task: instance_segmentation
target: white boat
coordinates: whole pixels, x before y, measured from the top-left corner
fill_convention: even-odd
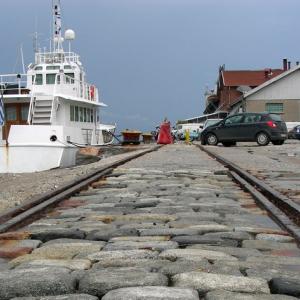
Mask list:
[[[47,52],[36,50],[34,63],[30,64],[26,74],[12,74],[0,75],[0,84],[6,117],[4,126],[0,127],[0,173],[17,173],[41,171],[53,168],[71,166],[75,164],[75,158],[78,146],[91,145],[106,145],[113,142],[113,134],[115,130],[115,125],[108,125],[100,124],[100,108],[106,105],[100,101],[99,93],[96,86],[87,82],[85,72],[78,55],[71,51],[71,41],[76,37],[73,30],[66,30],[63,39],[61,27],[61,11],[60,0],[53,0],[53,35],[51,49]],[[64,39],[69,42],[69,51],[65,52],[63,48]]]

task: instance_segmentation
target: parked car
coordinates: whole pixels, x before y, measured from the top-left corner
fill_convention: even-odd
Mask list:
[[[247,142],[256,141],[258,145],[264,146],[269,144],[270,140],[275,145],[282,145],[287,137],[287,128],[285,122],[281,120],[280,116],[278,115],[266,113],[242,113],[234,115],[228,117],[216,124],[208,127],[201,132],[201,144],[216,145],[220,142],[225,146],[232,146],[236,144],[236,142]]]
[[[288,132],[288,138],[295,139],[300,139],[300,125],[297,125]]]

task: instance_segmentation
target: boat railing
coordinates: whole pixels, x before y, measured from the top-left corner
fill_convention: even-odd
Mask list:
[[[69,62],[78,63],[79,61],[79,55],[73,52],[39,52],[35,54],[35,63],[38,64],[43,64],[62,63]]]
[[[28,94],[30,93],[29,89],[26,88],[27,84],[27,79],[28,75],[27,74],[23,74],[17,73],[19,74],[8,74],[0,75],[0,88],[3,92],[4,95],[21,94]]]
[[[78,80],[71,76],[67,75],[63,73],[58,73],[55,78],[54,95],[59,94],[71,95],[88,101],[97,102],[99,101],[99,92],[96,86],[87,82]]]

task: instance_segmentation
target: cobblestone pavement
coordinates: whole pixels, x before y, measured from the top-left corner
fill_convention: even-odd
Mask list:
[[[256,206],[252,198],[238,187],[227,175],[227,170],[194,146],[170,145],[121,166],[107,179],[95,183],[87,190],[62,202],[58,208],[18,232],[0,235],[0,299],[87,300],[97,299],[110,300],[114,299],[133,300],[169,300],[173,299],[192,300],[200,299],[213,300],[229,299],[248,300],[297,299],[300,295],[300,252],[291,236],[282,230],[261,210]]]
[[[213,147],[207,146],[209,150],[213,151],[222,156],[237,164],[243,168],[248,170],[254,175],[263,180],[271,186],[295,201],[296,203],[300,204],[300,140],[287,140],[282,146],[275,146],[271,144],[265,147],[261,147],[254,143],[238,143],[238,147],[232,147],[228,148],[221,146]]]

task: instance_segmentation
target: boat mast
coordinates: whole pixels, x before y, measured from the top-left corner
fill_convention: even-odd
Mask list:
[[[61,7],[60,0],[52,0],[53,10],[53,52],[63,52],[62,41],[63,43],[62,31],[61,12]]]

